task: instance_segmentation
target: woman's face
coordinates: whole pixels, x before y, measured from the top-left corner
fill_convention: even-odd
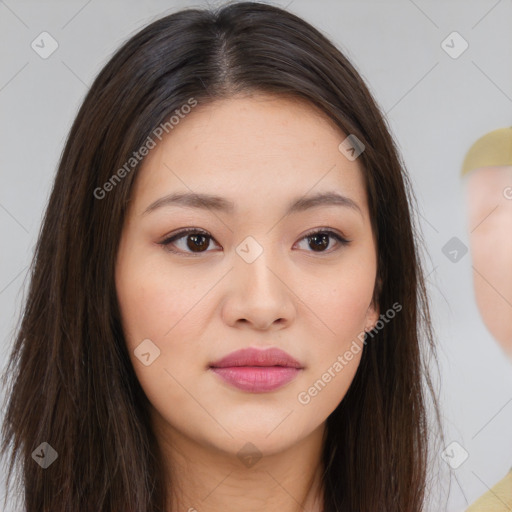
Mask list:
[[[136,181],[121,238],[116,267],[116,287],[128,349],[136,375],[151,404],[151,414],[157,428],[170,436],[184,436],[200,444],[235,454],[249,441],[263,454],[271,454],[297,443],[321,426],[347,393],[360,361],[362,332],[375,324],[379,313],[371,305],[376,275],[377,257],[360,161],[347,158],[337,147],[347,136],[306,103],[261,95],[198,105],[171,130],[146,156]],[[257,358],[267,348],[281,349],[297,362],[296,368],[279,357]],[[219,360],[238,350],[254,348],[252,357],[219,364]],[[194,232],[175,236],[186,227]],[[307,239],[314,230],[321,233]],[[170,200],[179,193],[183,199]]]

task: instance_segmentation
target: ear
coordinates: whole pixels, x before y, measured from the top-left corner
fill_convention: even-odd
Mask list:
[[[368,308],[365,320],[365,328],[364,328],[366,332],[371,331],[375,326],[378,320],[379,320],[380,310],[378,302],[382,289],[382,279],[380,275],[377,275],[373,294],[371,303]]]
[[[368,308],[365,319],[365,325],[364,330],[367,332],[371,331],[375,326],[379,320],[380,310],[378,304],[375,303],[373,299],[372,302]]]

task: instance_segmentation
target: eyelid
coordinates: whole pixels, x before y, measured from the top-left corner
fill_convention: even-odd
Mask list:
[[[336,237],[338,237],[343,240],[343,241],[348,243],[352,241],[347,238],[341,231],[326,226],[324,227],[314,228],[310,230],[303,235],[301,236],[300,241],[301,240],[309,236],[320,233],[326,233],[334,235]]]
[[[350,245],[352,241],[339,231],[332,228],[326,227],[321,227],[319,228],[314,228],[303,235],[299,238],[298,242],[302,241],[306,238],[311,237],[317,234],[326,234],[335,239],[340,247],[334,247],[327,251],[321,251],[317,252],[313,251],[306,251],[313,254],[323,255],[327,255],[337,251],[343,247]]]
[[[163,246],[166,251],[177,254],[194,257],[200,256],[211,251],[205,251],[196,253],[179,250],[168,249],[168,247],[173,242],[191,233],[196,234],[203,235],[218,244],[213,236],[206,230],[199,228],[184,228],[169,236],[167,236],[161,241],[156,243]],[[318,228],[314,228],[303,235],[298,239],[298,243],[302,241],[306,238],[311,237],[317,234],[326,234],[335,239],[341,247],[349,245],[352,241],[340,232],[328,227],[322,227]],[[316,254],[329,254],[340,249],[336,247],[327,251],[320,251]],[[315,253],[315,251],[306,251],[309,252]]]
[[[200,228],[184,228],[171,235],[165,237],[162,241],[158,242],[159,245],[163,246],[163,248],[169,252],[182,255],[194,257],[199,256],[203,253],[196,253],[170,249],[167,247],[173,242],[183,237],[188,234],[199,234],[211,239],[211,240],[215,240],[213,236],[207,231]],[[209,250],[204,252],[210,252]]]

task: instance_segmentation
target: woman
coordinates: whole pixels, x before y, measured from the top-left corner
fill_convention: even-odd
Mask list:
[[[162,18],[140,31],[119,49],[95,80],[74,122],[59,167],[37,247],[28,299],[8,371],[13,376],[3,433],[5,450],[13,442],[12,461],[23,462],[22,484],[27,510],[163,511],[202,510],[421,511],[425,501],[428,446],[427,398],[434,397],[427,367],[433,344],[423,276],[410,213],[408,179],[382,115],[354,67],[326,38],[303,20],[277,7],[240,2],[215,11],[187,10]]]

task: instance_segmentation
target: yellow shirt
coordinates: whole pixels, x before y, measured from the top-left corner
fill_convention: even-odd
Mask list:
[[[512,467],[505,477],[496,484],[469,507],[465,512],[508,512],[512,511]]]

